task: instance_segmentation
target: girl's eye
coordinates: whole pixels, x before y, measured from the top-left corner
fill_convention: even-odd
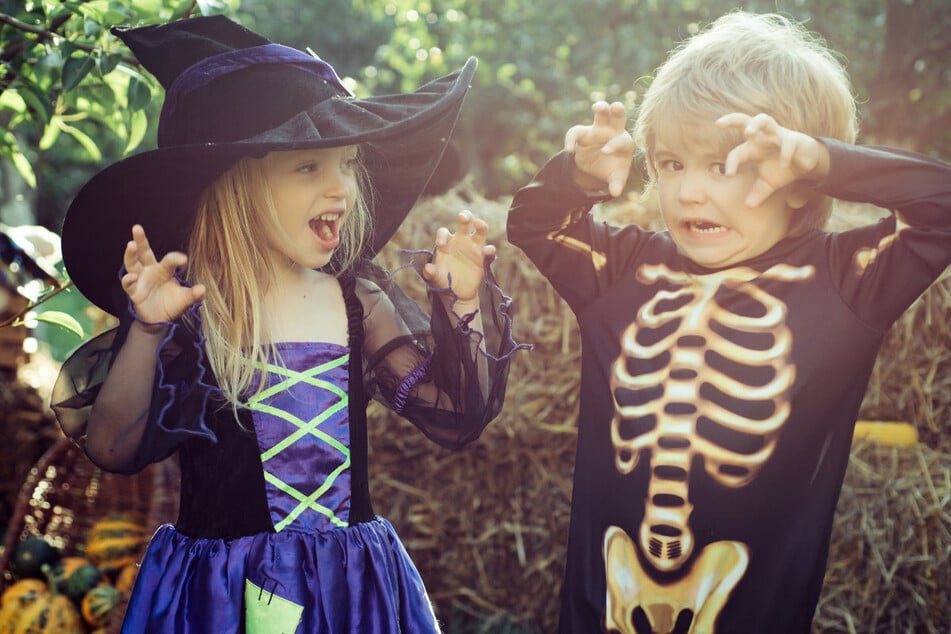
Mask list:
[[[675,160],[671,159],[664,159],[657,162],[659,171],[677,171],[683,168],[682,167],[681,163]]]
[[[312,173],[317,171],[318,167],[315,162],[309,162],[298,166],[297,171],[301,173],[307,174]]]
[[[714,163],[711,167],[712,172],[717,175],[725,175],[725,163]]]
[[[358,163],[357,156],[351,156],[353,157],[348,157],[343,160],[343,168],[350,170],[356,170]]]

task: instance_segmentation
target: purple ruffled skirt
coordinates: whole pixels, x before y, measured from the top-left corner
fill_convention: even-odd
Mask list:
[[[157,531],[149,545],[134,587],[121,633],[192,633],[225,634],[230,632],[303,634],[380,633],[431,633],[440,631],[421,579],[390,523],[380,517],[374,521],[326,531],[308,532],[291,529],[228,540],[187,537],[168,524]]]

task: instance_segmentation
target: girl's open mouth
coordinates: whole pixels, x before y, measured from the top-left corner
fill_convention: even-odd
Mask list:
[[[313,233],[327,246],[331,248],[335,247],[339,241],[339,231],[340,221],[342,214],[338,212],[322,214],[310,220],[309,225]]]

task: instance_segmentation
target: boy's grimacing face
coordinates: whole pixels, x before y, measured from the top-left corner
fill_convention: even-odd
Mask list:
[[[722,268],[732,266],[761,255],[788,234],[794,210],[787,205],[785,189],[778,191],[756,208],[747,206],[745,199],[756,176],[755,165],[742,165],[735,176],[726,176],[723,172],[726,155],[732,147],[724,141],[724,134],[714,124],[715,116],[708,122],[685,125],[672,122],[655,129],[653,163],[656,173],[656,184],[662,216],[672,238],[686,257],[707,268]]]

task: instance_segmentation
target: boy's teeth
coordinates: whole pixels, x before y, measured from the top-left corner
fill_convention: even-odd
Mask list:
[[[693,230],[704,233],[712,233],[722,231],[722,226],[711,223],[698,221],[693,221],[689,224]]]

